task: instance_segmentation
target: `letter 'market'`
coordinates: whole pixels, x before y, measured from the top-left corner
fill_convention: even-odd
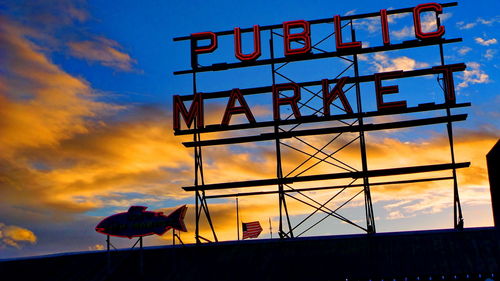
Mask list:
[[[226,109],[224,113],[223,119],[221,125],[228,125],[233,114],[240,114],[244,113],[251,124],[256,122],[256,121],[241,92],[238,88],[234,88],[231,92]],[[241,106],[234,106],[237,99]]]
[[[377,106],[378,110],[393,108],[406,108],[407,105],[405,101],[384,102],[383,95],[390,94],[394,94],[399,92],[399,87],[396,85],[386,86],[382,86],[381,80],[390,79],[401,77],[404,71],[400,70],[396,71],[381,73],[375,73],[374,78],[376,92]]]
[[[353,113],[352,109],[348,101],[342,88],[345,84],[348,77],[343,77],[339,79],[339,80],[332,91],[329,91],[328,86],[328,79],[322,79],[323,105],[323,111],[325,116],[330,116],[330,104],[338,97],[341,101],[345,111],[348,113]]]
[[[294,21],[283,22],[283,28],[284,48],[285,52],[284,52],[286,56],[292,55],[305,54],[310,52],[311,48],[310,27],[310,23],[306,21],[302,20],[298,20]],[[292,42],[300,42],[303,41],[303,47],[297,48],[292,48],[291,45]],[[291,33],[291,28],[302,28],[304,31],[297,33]]]
[[[288,83],[286,84],[273,85],[273,112],[274,120],[280,120],[280,106],[287,104],[291,106],[294,115],[296,119],[300,119],[301,115],[297,104],[301,97],[300,88],[299,84],[293,83]],[[293,96],[289,97],[279,98],[281,91],[290,90],[294,92]]]
[[[189,111],[186,108],[180,96],[176,94],[173,98],[174,107],[173,116],[173,126],[174,130],[180,130],[180,122],[179,115],[183,115],[182,116],[187,126],[187,127],[191,127],[194,120],[196,117],[196,124],[197,128],[204,128],[204,119],[203,100],[202,93],[196,93],[193,98]]]

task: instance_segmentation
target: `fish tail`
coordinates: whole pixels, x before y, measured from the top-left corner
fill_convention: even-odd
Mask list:
[[[184,218],[187,211],[187,206],[183,205],[169,215],[168,217],[171,221],[171,227],[175,229],[180,231],[187,232],[187,229],[184,222]]]

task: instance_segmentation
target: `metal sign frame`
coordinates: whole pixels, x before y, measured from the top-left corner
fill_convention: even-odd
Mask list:
[[[467,114],[452,114],[452,109],[470,106],[470,103],[457,103],[453,100],[446,98],[443,104],[427,103],[412,107],[399,107],[369,112],[362,110],[360,83],[377,82],[377,74],[360,76],[359,71],[358,55],[383,51],[439,45],[440,66],[424,69],[400,72],[397,77],[413,77],[433,74],[438,75],[438,83],[446,97],[453,91],[453,72],[465,70],[465,64],[445,65],[443,44],[462,42],[461,38],[446,39],[441,37],[425,38],[394,44],[386,44],[389,39],[384,37],[384,46],[369,47],[329,52],[316,46],[331,36],[336,36],[342,31],[350,32],[352,42],[356,42],[356,33],[352,20],[382,16],[384,14],[396,14],[414,12],[416,8],[406,8],[393,10],[308,21],[311,25],[338,21],[340,28],[310,47],[314,52],[293,56],[275,58],[275,37],[284,37],[277,30],[284,29],[285,24],[259,27],[261,32],[268,31],[270,35],[270,59],[255,59],[234,63],[220,63],[204,66],[198,64],[198,53],[212,52],[216,46],[217,36],[233,35],[237,33],[254,32],[257,27],[203,34],[210,36],[211,44],[203,48],[196,46],[200,34],[175,38],[174,41],[190,40],[192,69],[174,72],[175,75],[192,74],[193,94],[174,97],[174,104],[186,101],[200,102],[199,106],[203,106],[201,98],[206,99],[229,97],[233,94],[231,90],[200,94],[197,85],[197,76],[204,72],[263,65],[270,65],[273,86],[249,88],[240,90],[243,96],[264,93],[273,93],[277,77],[281,77],[317,98],[323,98],[318,94],[307,87],[322,85],[325,81],[295,82],[283,73],[284,67],[288,64],[298,61],[337,57],[350,63],[333,79],[328,79],[327,83],[345,83],[346,93],[354,89],[356,101],[356,111],[336,115],[310,116],[302,116],[299,120],[292,114],[283,120],[236,124],[204,125],[200,120],[203,116],[190,115],[187,121],[188,129],[174,128],[175,135],[193,135],[193,141],[183,143],[185,147],[194,147],[194,185],[183,187],[185,191],[195,192],[195,237],[197,243],[212,241],[200,235],[200,220],[204,216],[211,230],[215,242],[219,241],[210,215],[207,199],[277,194],[279,205],[279,237],[290,238],[301,236],[328,217],[333,217],[360,229],[369,234],[376,231],[370,188],[374,186],[444,180],[453,180],[454,229],[463,229],[463,219],[459,196],[456,169],[468,167],[470,162],[455,163],[452,122],[462,121],[467,118]],[[433,124],[446,124],[451,158],[447,163],[383,169],[368,169],[366,150],[365,132],[421,126]],[[203,166],[202,147],[244,143],[259,141],[275,141],[276,177],[246,181],[205,184]],[[362,193],[364,197],[366,224],[363,226],[339,214],[337,211]],[[426,111],[443,112],[442,116],[390,122],[366,123],[366,118],[379,116],[407,114]],[[284,174],[282,162],[284,146],[306,155],[307,159],[291,171],[300,171],[298,175]],[[204,133],[262,128],[273,127],[273,132],[244,136],[201,140]],[[295,200],[313,208],[312,212],[296,225],[292,226],[286,199]],[[336,153],[357,143],[359,147],[362,169],[358,170],[337,158]],[[451,175],[443,177],[415,177],[409,180],[389,181],[375,180],[387,176],[418,174],[451,169]],[[293,188],[292,183],[348,178],[353,180],[348,184],[312,187],[304,188]],[[356,137],[333,153],[325,153],[325,147],[347,132],[358,133]],[[320,163],[327,163],[345,171],[340,173],[300,175]],[[358,192],[334,209],[325,206],[344,191],[353,188],[359,188]],[[212,191],[240,188],[257,188],[264,186],[276,186],[275,190],[261,190],[239,193],[205,194]],[[312,135],[330,135],[331,141],[323,147],[316,147],[301,137]],[[320,202],[304,193],[308,191],[327,191],[336,191],[326,202]],[[301,233],[296,233],[296,229],[315,214],[321,212],[326,215]],[[301,129],[304,124],[337,121],[342,125],[333,127],[329,126]],[[288,139],[293,139],[316,151],[312,154],[284,142]],[[320,114],[323,109],[311,106],[312,98],[306,101],[298,101],[296,105],[300,108],[306,107]],[[346,78],[340,77],[349,69],[353,70],[355,76]],[[428,3],[442,7],[457,6],[457,2],[440,4]],[[437,28],[441,30],[440,19],[436,11]],[[178,111],[173,123],[179,122]],[[308,44],[299,40],[297,43]]]

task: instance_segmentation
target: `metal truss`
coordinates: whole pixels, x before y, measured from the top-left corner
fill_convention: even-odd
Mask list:
[[[368,177],[362,176],[363,188],[333,210],[325,206],[336,198],[359,179],[355,177],[347,187],[341,189],[323,203],[316,200],[302,191],[298,191],[289,184],[284,184],[288,189],[298,194],[294,196],[289,193],[284,193],[283,184],[279,184],[279,231],[280,237],[294,237],[294,231],[307,221],[311,220],[316,213],[321,212],[326,214],[323,218],[295,236],[299,237],[307,232],[329,217],[333,217],[369,233],[375,233],[375,224]],[[278,179],[283,179],[281,160],[281,146],[285,146],[306,155],[307,159],[291,170],[285,177],[292,177],[293,172],[299,172],[294,176],[300,176],[321,163],[326,163],[349,172],[359,172],[358,170],[335,157],[335,154],[349,146],[357,140],[359,141],[362,163],[362,171],[367,172],[366,146],[363,131],[359,130],[359,136],[353,139],[332,153],[326,153],[325,149],[342,136],[343,133],[334,134],[325,145],[318,147],[298,136],[292,137],[298,142],[314,150],[312,154],[279,140],[278,131],[289,133],[303,125],[299,122],[289,129],[285,129],[276,124],[275,129],[276,137],[276,157],[278,173]],[[362,193],[364,194],[366,219],[366,227],[363,227],[339,214],[338,210],[353,200]],[[286,197],[290,198],[311,207],[314,211],[292,227],[286,204]],[[315,92],[304,86],[299,86],[312,96],[303,102],[298,102],[299,110],[305,107],[313,111],[313,115],[323,113],[321,108],[316,108],[310,105],[314,99],[322,99],[319,91]],[[357,55],[353,55],[352,60],[343,56],[338,57],[350,63],[333,79],[338,79],[350,69],[354,69],[355,79],[359,78]],[[282,69],[291,62],[286,62],[278,66],[271,64],[273,86],[276,84],[276,75],[289,82],[298,83],[282,73]],[[359,81],[344,91],[348,93],[355,87],[356,100],[358,113],[362,112]],[[316,43],[311,48],[321,53],[328,53],[317,46],[336,34],[332,32]],[[274,49],[273,42],[274,36],[284,37],[271,29],[270,43],[271,59],[274,59]],[[350,126],[357,124],[363,127],[363,119],[360,114],[357,120],[350,123],[343,120],[337,120],[345,125]],[[343,29],[349,26],[351,31],[352,41],[355,42],[355,32],[351,21],[341,27]],[[284,231],[283,222],[286,218],[288,230]],[[289,120],[294,116],[292,112],[283,120]],[[333,103],[332,105],[345,112],[345,109]],[[314,162],[306,168],[302,168],[311,162]]]
[[[208,204],[206,200],[205,190],[198,188],[205,185],[203,167],[202,146],[194,146],[194,168],[195,172],[194,176],[195,196],[195,239],[197,244],[200,244],[202,240],[206,242],[212,242],[212,241],[200,235],[200,221],[204,215],[205,218],[208,223],[212,233],[214,241],[218,243],[218,240],[212,221],[208,207]],[[193,94],[197,92],[196,73],[193,73]],[[193,141],[197,142],[201,141],[201,133],[193,133]],[[194,124],[195,128],[197,127],[197,124]]]
[[[275,58],[274,47],[274,38],[284,36],[274,30],[281,26],[268,26],[261,29],[270,31],[270,59],[255,62],[251,65],[245,62],[229,64],[198,65],[196,54],[192,56],[192,70],[178,71],[174,74],[184,74],[191,73],[193,77],[193,96],[183,95],[182,100],[192,100],[197,91],[196,86],[196,76],[198,72],[213,71],[257,65],[270,65],[273,86],[278,78],[299,85],[301,90],[307,92],[311,97],[297,103],[299,108],[313,111],[312,115],[296,121],[293,112],[283,119],[273,121],[231,125],[212,125],[202,128],[196,128],[175,131],[176,135],[193,134],[193,141],[182,143],[187,147],[194,147],[195,171],[194,186],[182,187],[187,191],[194,191],[195,195],[196,227],[195,232],[196,243],[212,241],[200,235],[200,221],[204,217],[209,225],[214,241],[218,241],[215,229],[210,216],[207,199],[277,194],[279,210],[279,228],[278,233],[280,238],[292,238],[302,236],[329,218],[337,219],[369,234],[376,233],[375,219],[371,194],[371,186],[389,185],[444,180],[452,180],[454,193],[454,228],[463,229],[463,217],[459,199],[456,169],[468,167],[470,163],[456,163],[454,153],[452,122],[465,120],[467,114],[451,115],[451,108],[470,106],[469,103],[422,104],[417,107],[373,112],[364,112],[362,108],[360,83],[373,81],[373,75],[360,76],[359,71],[358,54],[381,51],[380,47],[366,48],[352,54],[343,55],[336,52],[329,52],[320,48],[320,44],[336,33],[330,33],[311,47],[315,52],[302,57],[284,58]],[[452,162],[441,164],[374,170],[368,169],[366,147],[365,132],[380,130],[412,127],[442,123],[446,124]],[[206,146],[265,141],[273,140],[275,144],[276,170],[276,178],[224,183],[205,184],[203,172],[202,147]],[[356,96],[357,113],[349,114],[343,107],[331,104],[346,113],[325,116],[322,106],[318,108],[313,104],[322,98],[319,91],[312,90],[310,86],[318,86],[321,82],[296,82],[284,73],[287,65],[296,61],[330,57],[336,57],[348,62],[348,66],[341,70],[329,83],[337,81],[350,70],[354,75],[348,78],[344,93]],[[373,124],[367,124],[365,118],[377,116],[439,110],[446,110],[446,116]],[[201,133],[256,128],[273,127],[273,132],[258,135],[207,140],[201,140]],[[364,197],[365,224],[362,225],[342,215],[339,211],[360,196]],[[438,45],[440,49],[441,65],[445,66],[443,50],[443,44],[458,42],[462,39],[442,39],[433,41],[409,42],[385,46],[383,50],[393,50],[433,45]],[[378,177],[417,174],[443,170],[452,170],[451,176],[437,177],[423,177],[406,180],[386,181],[372,181]],[[361,168],[357,169],[339,158],[338,153],[355,145],[359,145]],[[288,203],[291,199],[312,208],[311,212],[298,222],[291,221]],[[283,171],[283,162],[287,155],[282,152],[284,148],[294,150],[307,158],[287,172]],[[275,190],[265,190],[205,195],[205,192],[238,188],[260,187],[273,186]],[[308,174],[321,163],[343,172],[326,174]],[[338,121],[342,126],[331,127],[311,128],[306,125],[319,121]],[[412,77],[436,73],[431,68],[422,70],[406,71],[402,77]],[[328,135],[328,141],[323,145],[318,145],[309,141],[304,137],[315,135]],[[314,182],[334,179],[350,179],[347,184],[319,186]],[[349,21],[340,28],[350,31],[352,42],[356,42],[356,33],[353,26],[353,18],[346,17]],[[242,89],[246,95],[271,92],[271,87]],[[308,194],[309,191],[330,192],[326,200],[320,201]],[[219,98],[229,96],[229,91],[207,93],[207,98]],[[294,183],[311,183],[317,185],[312,187],[295,187]],[[344,144],[340,141],[346,138],[346,133],[357,134]],[[334,143],[343,144],[333,152],[327,151]],[[438,82],[446,94],[446,83],[441,83],[444,78],[438,77]],[[230,31],[223,31],[219,35],[228,35]],[[392,13],[407,12],[405,8]],[[348,197],[344,200],[338,201],[341,195]],[[359,17],[369,17],[375,15],[367,14]],[[186,40],[191,38],[187,37],[174,40]],[[325,19],[313,23],[325,23]],[[191,40],[191,49],[195,44]]]

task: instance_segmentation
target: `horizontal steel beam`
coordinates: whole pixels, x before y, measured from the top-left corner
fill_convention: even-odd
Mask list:
[[[370,183],[370,186],[391,185],[400,184],[404,184],[422,182],[444,180],[452,180],[454,177],[436,177],[434,178],[428,178],[420,179],[406,180],[387,182],[380,182]],[[283,190],[284,193],[303,192],[323,190],[339,189],[343,188],[347,188],[364,187],[364,184],[352,184],[350,185],[328,186],[324,187],[302,188]],[[219,198],[238,197],[258,195],[264,195],[280,193],[280,190],[273,190],[269,191],[251,192],[235,193],[227,194],[209,195],[204,198],[211,199]]]
[[[371,170],[365,172],[361,171],[313,175],[293,177],[284,178],[280,179],[278,178],[233,182],[210,184],[182,187],[185,191],[208,190],[214,190],[251,187],[265,186],[283,184],[290,184],[300,182],[348,178],[352,178],[356,179],[364,177],[373,177],[390,176],[406,174],[429,172],[439,171],[453,169],[464,168],[470,166],[470,162],[461,162],[463,163],[450,164],[452,163],[442,164],[426,165],[395,168]]]
[[[432,68],[424,68],[416,70],[403,71],[400,78],[407,78],[428,75],[437,74]],[[272,93],[272,86],[262,86],[264,87],[244,88],[239,90],[244,96],[257,94],[268,93]],[[203,92],[203,100],[229,97],[233,89],[229,90],[210,92]],[[371,74],[372,75],[366,75],[355,77],[350,77],[346,80],[346,84],[362,83],[369,82],[373,82],[375,75]],[[322,80],[318,81],[312,81],[297,83],[295,83],[302,87],[317,86],[322,86]],[[190,94],[180,94],[181,101],[188,101],[193,100],[194,95]],[[450,66],[461,66],[461,68],[453,68],[453,72],[463,71],[466,67],[466,65],[462,63],[457,64],[450,64]],[[336,83],[341,79],[328,79],[329,84]]]
[[[197,141],[183,142],[184,147],[208,146],[234,144],[261,141],[266,141],[278,139],[284,139],[301,136],[321,135],[348,132],[371,131],[404,128],[443,123],[461,121],[466,120],[468,114],[460,114],[456,115],[437,117],[400,121],[375,124],[370,124],[334,127],[328,127],[289,131],[274,133],[265,133],[258,135],[238,137],[227,138],[207,140]]]
[[[462,38],[447,39],[441,38],[442,39],[430,40],[415,40],[405,41],[399,44],[393,44],[386,46],[380,46],[370,47],[353,50],[328,52],[324,53],[308,54],[291,57],[285,57],[270,59],[266,59],[249,62],[223,63],[216,63],[209,66],[204,66],[193,69],[173,72],[176,75],[213,71],[219,71],[237,68],[257,66],[292,62],[308,60],[320,59],[357,54],[363,54],[379,52],[412,48],[452,43],[461,42]]]

